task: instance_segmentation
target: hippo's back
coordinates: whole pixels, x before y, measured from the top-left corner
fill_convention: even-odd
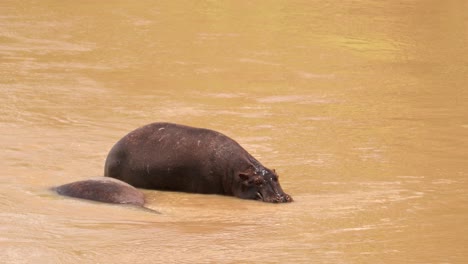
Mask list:
[[[233,154],[250,156],[238,143],[223,134],[210,130],[168,123],[152,123],[131,132],[118,141],[111,150],[106,160],[104,176],[116,178],[128,183],[136,187],[144,188],[204,193],[223,193],[221,179],[225,173]]]

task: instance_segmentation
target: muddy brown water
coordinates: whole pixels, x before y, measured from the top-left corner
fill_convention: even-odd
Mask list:
[[[202,1],[18,1],[3,0],[0,4],[0,189],[0,254],[2,263],[372,263],[468,263],[468,258],[468,54],[468,5],[463,1],[272,1],[266,2]],[[168,121],[218,130],[235,139],[264,164],[278,172],[283,189],[294,197],[295,203],[275,205],[226,197],[145,190],[148,208],[160,211],[161,215],[129,207],[103,204],[61,197],[49,191],[49,187],[102,175],[104,161],[109,150],[118,139],[135,128],[154,121]]]

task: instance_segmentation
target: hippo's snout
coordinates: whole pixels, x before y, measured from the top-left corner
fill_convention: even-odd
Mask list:
[[[293,200],[291,196],[287,194],[283,194],[285,195],[278,195],[270,199],[264,199],[265,202],[278,203],[286,203],[293,202]]]

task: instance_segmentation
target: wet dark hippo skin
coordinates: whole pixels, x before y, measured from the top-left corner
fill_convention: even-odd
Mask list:
[[[292,197],[282,191],[276,172],[265,167],[236,142],[232,139],[216,131],[169,123],[153,123],[132,131],[115,144],[110,151],[106,160],[104,176],[118,179],[138,188],[209,194],[216,194],[233,196],[245,199],[260,200],[266,202],[280,203],[293,201]]]
[[[53,188],[59,194],[71,197],[84,199],[108,203],[123,204],[127,204],[139,206],[143,206],[145,202],[144,195],[143,193],[134,187],[124,182],[114,179],[106,177],[97,177],[86,180],[69,183]]]

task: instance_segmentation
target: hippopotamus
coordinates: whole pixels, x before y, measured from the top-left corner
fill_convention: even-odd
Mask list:
[[[211,130],[170,123],[152,123],[132,131],[117,142],[110,151],[105,162],[104,176],[118,179],[138,188],[208,194],[215,194],[233,196],[244,199],[257,200],[265,202],[278,203],[293,202],[292,197],[283,191],[278,180],[278,173],[264,166],[234,140],[218,132]]]
[[[125,204],[140,206],[144,205],[145,201],[143,193],[134,187],[124,182],[112,178],[104,177],[97,177],[89,179],[66,184],[53,188],[59,194],[72,197],[108,203]]]

